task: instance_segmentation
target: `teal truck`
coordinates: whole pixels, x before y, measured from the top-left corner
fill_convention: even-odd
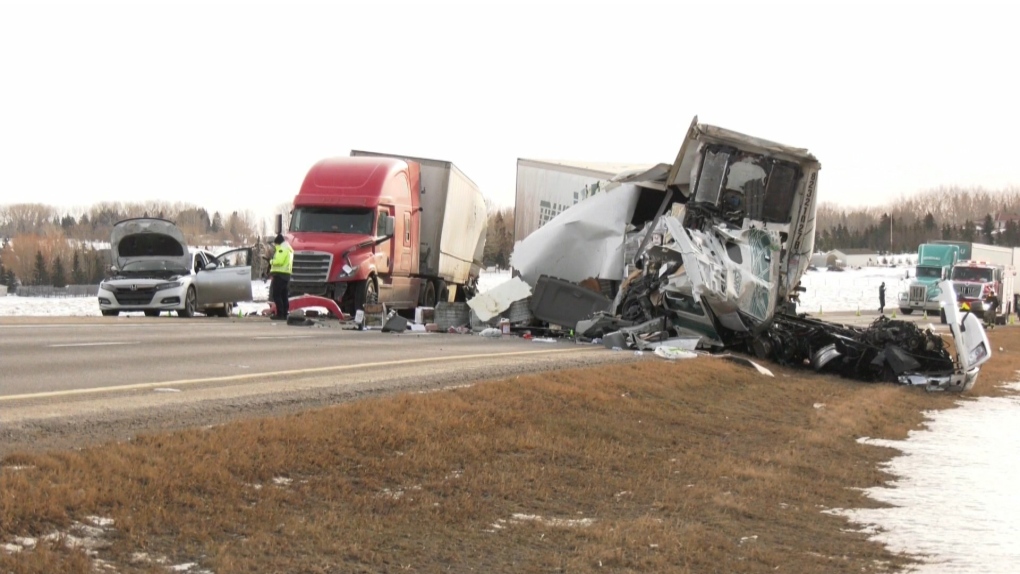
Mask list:
[[[926,243],[918,246],[918,257],[915,276],[908,286],[908,290],[899,294],[899,309],[904,314],[911,314],[914,310],[940,312],[939,296],[941,292],[938,286],[939,282],[949,278],[953,268],[962,258],[960,245],[954,244]]]

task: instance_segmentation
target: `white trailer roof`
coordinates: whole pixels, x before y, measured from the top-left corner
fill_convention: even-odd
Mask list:
[[[582,175],[597,177],[601,179],[609,179],[623,172],[635,170],[644,171],[656,165],[651,163],[628,163],[561,160],[550,160],[518,158],[518,165],[538,167]]]

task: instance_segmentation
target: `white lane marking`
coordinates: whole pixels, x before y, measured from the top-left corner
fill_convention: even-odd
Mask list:
[[[258,340],[265,340],[288,339],[296,339],[311,338],[313,335],[295,335],[293,336],[282,335],[278,336],[257,336],[252,338]]]
[[[119,345],[131,345],[138,344],[138,341],[113,341],[109,342],[98,342],[80,343],[58,344],[53,344],[47,346],[51,348],[76,347],[106,346]]]
[[[232,382],[278,376],[286,376],[333,372],[388,366],[406,365],[448,361],[535,355],[543,354],[547,355],[565,353],[591,351],[591,347],[584,346],[565,349],[545,349],[537,351],[526,351],[499,353],[483,353],[466,355],[444,356],[375,362],[271,372],[253,373],[196,379],[129,384],[114,386],[0,396],[0,403],[20,400],[92,394],[106,392],[171,387],[209,383]]]

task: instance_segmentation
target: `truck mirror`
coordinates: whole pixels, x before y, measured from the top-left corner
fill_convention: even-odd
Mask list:
[[[391,216],[387,215],[382,219],[383,228],[381,231],[381,235],[389,237],[394,235],[395,229],[395,218]]]

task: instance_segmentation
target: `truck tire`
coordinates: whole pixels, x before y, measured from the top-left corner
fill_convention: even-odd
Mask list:
[[[359,309],[363,309],[365,304],[373,304],[378,302],[378,293],[374,276],[370,276],[367,280],[358,283],[356,288],[355,297],[355,311]]]
[[[419,302],[420,306],[434,308],[437,302],[437,294],[435,285],[432,281],[426,280],[422,290],[422,293]]]
[[[940,323],[943,324],[947,324],[947,318],[944,309],[940,309],[939,313],[940,315]]]
[[[911,308],[900,308],[901,313],[905,315],[909,315],[913,313],[913,309]]]
[[[447,302],[449,294],[449,290],[447,285],[444,280],[435,280],[435,285],[436,299],[437,303],[440,302]]]

